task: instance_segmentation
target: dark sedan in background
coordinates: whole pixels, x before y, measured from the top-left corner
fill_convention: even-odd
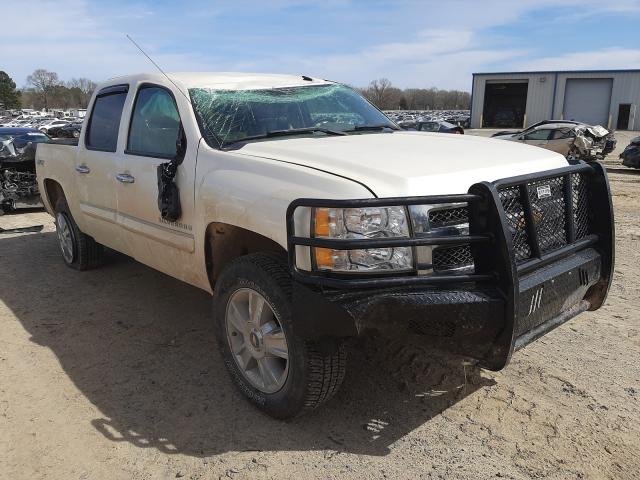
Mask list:
[[[69,122],[59,126],[51,127],[48,132],[49,136],[53,138],[78,138],[82,127],[83,122]]]
[[[619,156],[620,159],[622,159],[622,164],[627,167],[632,168],[640,169],[640,136],[639,136],[632,139],[629,144]]]
[[[58,133],[57,137],[68,138],[79,138],[83,123],[81,122],[74,122],[62,127]]]
[[[400,125],[403,129],[408,130],[422,131],[426,132],[443,133],[464,134],[464,129],[460,126],[444,121],[439,120],[437,121],[421,121],[409,123],[401,123]]]

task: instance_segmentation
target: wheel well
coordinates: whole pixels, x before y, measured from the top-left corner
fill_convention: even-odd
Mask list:
[[[241,256],[261,251],[271,251],[286,254],[285,249],[275,241],[255,232],[236,226],[224,223],[215,222],[208,225],[205,240],[205,255],[207,271],[212,288],[220,274],[229,263]]]
[[[60,184],[54,180],[50,179],[45,179],[44,184],[46,195],[52,210],[55,210],[56,205],[59,198],[64,198],[65,196],[64,192]]]

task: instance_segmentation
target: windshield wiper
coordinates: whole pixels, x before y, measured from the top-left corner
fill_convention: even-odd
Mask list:
[[[318,127],[308,127],[306,128],[300,128],[281,130],[275,130],[269,131],[264,134],[249,136],[227,143],[226,145],[257,139],[261,139],[282,136],[295,135],[309,133],[314,133],[318,132],[327,134],[328,135],[335,135],[342,136],[347,134],[342,131]]]
[[[319,132],[324,133],[330,135],[347,135],[342,131],[336,130],[320,127],[309,127],[307,128],[299,128],[283,130],[276,130],[267,132],[266,136],[268,137],[289,135],[303,133],[312,133]]]
[[[391,125],[357,125],[359,126],[354,126],[354,128],[346,131],[347,132],[370,131],[381,131],[386,129],[395,130],[399,130],[399,129]]]

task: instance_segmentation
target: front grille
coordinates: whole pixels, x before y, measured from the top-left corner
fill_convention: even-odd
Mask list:
[[[460,245],[458,246],[433,248],[432,257],[433,270],[436,272],[441,272],[455,269],[466,268],[472,269],[474,265],[474,261],[470,246],[468,245]]]
[[[429,211],[429,225],[431,229],[439,228],[458,225],[468,223],[469,214],[467,206],[463,206],[459,207],[442,209],[433,209]]]
[[[565,193],[565,176],[529,182],[522,186],[518,185],[499,188],[499,197],[505,212],[509,230],[512,236],[516,260],[519,264],[531,258],[535,250],[539,249],[540,254],[545,254],[566,246],[573,236],[574,241],[585,237],[590,233],[589,220],[588,189],[583,174],[571,174],[569,179],[568,194],[572,199],[567,206],[567,193]],[[539,243],[534,246],[528,232],[532,227],[528,222],[524,209],[527,205],[531,208],[530,216]],[[574,231],[570,232],[571,224],[569,215],[573,216]]]

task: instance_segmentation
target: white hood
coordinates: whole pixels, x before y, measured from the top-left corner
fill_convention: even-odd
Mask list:
[[[472,184],[567,166],[567,160],[561,155],[541,148],[477,136],[400,131],[392,133],[369,133],[360,135],[286,138],[248,143],[234,152],[242,154],[298,164],[352,179],[365,185],[379,197],[410,196],[466,193]]]

